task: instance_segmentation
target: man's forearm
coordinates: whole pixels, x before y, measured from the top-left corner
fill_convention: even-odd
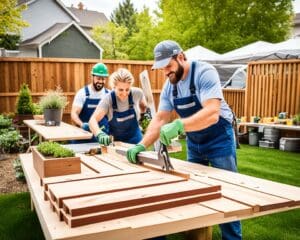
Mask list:
[[[89,127],[91,131],[94,135],[94,136],[98,136],[97,135],[100,131],[100,129],[97,121],[95,117],[93,116],[92,116],[89,121],[88,124],[89,122]]]
[[[78,114],[71,113],[71,117],[73,122],[80,127],[81,127],[83,122],[81,121],[78,115]]]
[[[151,145],[159,138],[160,128],[169,121],[169,113],[165,114],[167,113],[161,114],[163,113],[159,113],[155,115],[155,116],[151,121],[148,127],[144,137],[142,141],[141,142],[146,148]]]

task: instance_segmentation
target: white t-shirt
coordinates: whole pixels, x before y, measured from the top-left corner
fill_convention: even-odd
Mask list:
[[[80,89],[76,94],[73,101],[73,106],[82,108],[86,99],[85,87],[84,87]],[[90,85],[89,83],[88,88],[90,94],[89,98],[92,99],[103,99],[104,97],[107,93],[105,92],[105,88],[102,88],[101,91],[95,91],[91,84]]]
[[[131,88],[132,96],[134,104],[134,109],[136,113],[137,119],[138,121],[140,118],[140,109],[139,104],[142,99],[145,98],[143,92],[140,88],[132,87]],[[109,121],[112,119],[113,111],[111,94],[107,94],[100,102],[98,106],[106,112]],[[128,98],[126,100],[122,101],[119,100],[117,96],[116,95],[116,100],[119,113],[125,111],[129,109]]]

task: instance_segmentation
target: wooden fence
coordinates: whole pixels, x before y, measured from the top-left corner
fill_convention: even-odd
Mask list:
[[[40,58],[0,58],[0,113],[5,112],[14,112],[19,89],[22,83],[26,83],[31,90],[33,101],[37,102],[47,89],[53,89],[57,86],[61,87],[68,98],[69,103],[64,112],[64,120],[70,122],[70,111],[74,95],[78,90],[86,84],[90,83],[90,73],[92,66],[98,61],[94,59],[83,60],[83,59]],[[103,61],[107,66],[110,73],[121,67],[125,67],[131,71],[135,78],[135,86],[140,87],[139,79],[139,75],[144,69],[148,71],[155,102],[156,106],[158,105],[160,93],[165,80],[163,72],[159,70],[151,71],[152,61],[129,61],[105,60]],[[244,111],[244,90],[238,90],[226,89],[224,92],[225,98],[238,116],[242,116]]]
[[[277,116],[279,112],[287,112],[289,116],[291,116],[300,113],[300,60],[283,60],[281,61],[271,61],[251,62],[248,66],[248,73],[245,98],[245,115],[249,121],[250,116],[270,117]]]

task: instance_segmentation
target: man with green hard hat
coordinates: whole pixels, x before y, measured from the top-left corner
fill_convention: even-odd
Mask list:
[[[79,126],[84,130],[89,131],[89,127],[88,122],[91,116],[96,108],[98,104],[109,91],[109,90],[104,87],[106,81],[109,75],[108,70],[105,64],[101,63],[96,63],[93,67],[91,71],[91,83],[85,86],[79,90],[76,94],[72,105],[71,116],[72,120]],[[98,124],[102,129],[105,133],[109,134],[108,121],[107,117],[104,117]],[[85,140],[75,141],[79,143],[86,142],[97,142],[96,138],[87,141]]]

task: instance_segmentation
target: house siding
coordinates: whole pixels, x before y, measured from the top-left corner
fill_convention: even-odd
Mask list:
[[[98,48],[94,44],[89,42],[79,31],[76,27],[72,26],[71,27],[59,35],[59,36],[49,43],[45,44],[42,48],[42,57],[54,57],[75,58],[83,58],[100,59],[100,52]]]
[[[22,12],[22,18],[26,21],[30,23],[30,27],[23,28],[21,35],[22,37],[22,41],[33,38],[34,37],[49,28],[55,23],[66,23],[70,22],[74,19],[57,4],[55,0],[39,0],[31,3],[26,10]]]

